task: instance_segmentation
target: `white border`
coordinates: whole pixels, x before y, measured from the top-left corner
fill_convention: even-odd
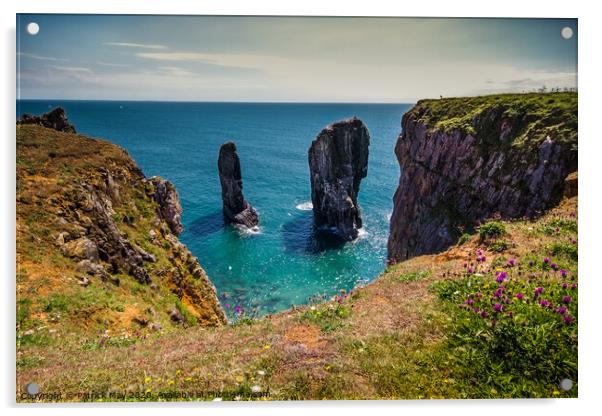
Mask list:
[[[79,2],[71,0],[22,0],[9,4],[3,0],[1,17],[3,29],[2,56],[2,82],[4,94],[1,115],[5,133],[1,139],[3,163],[1,170],[0,192],[3,197],[0,206],[2,211],[0,259],[4,270],[2,294],[3,309],[1,350],[3,363],[0,385],[3,406],[9,408],[7,413],[74,415],[85,413],[104,415],[107,410],[101,406],[49,405],[34,408],[14,405],[15,335],[14,327],[15,211],[15,156],[14,133],[15,101],[15,13],[80,13],[159,14],[290,15],[492,17],[579,17],[579,132],[581,137],[579,154],[580,178],[579,215],[580,275],[579,400],[552,400],[397,402],[341,402],[263,403],[155,404],[112,404],[111,409],[126,408],[127,414],[164,415],[175,411],[184,414],[227,414],[239,412],[251,415],[282,414],[290,415],[323,414],[364,414],[376,406],[383,413],[418,412],[425,414],[506,416],[511,412],[553,415],[577,415],[594,413],[601,387],[600,347],[602,275],[597,263],[600,256],[596,251],[601,245],[602,230],[600,224],[600,158],[602,154],[602,125],[599,113],[601,107],[600,67],[601,16],[596,11],[596,2],[560,1],[530,2],[523,0],[506,0],[499,2],[460,0],[427,0],[398,2],[379,0],[303,0],[299,1],[237,0],[226,1],[206,0],[86,0]]]

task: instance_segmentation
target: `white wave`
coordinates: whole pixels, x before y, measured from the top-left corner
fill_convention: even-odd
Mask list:
[[[243,225],[240,225],[236,224],[235,227],[238,231],[240,235],[245,237],[250,236],[258,235],[262,234],[262,229],[258,226],[254,226],[256,227],[249,228]]]
[[[296,205],[296,209],[304,211],[308,211],[313,209],[313,205],[311,201],[307,201],[300,204]]]

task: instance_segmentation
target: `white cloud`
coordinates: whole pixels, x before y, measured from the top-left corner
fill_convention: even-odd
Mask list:
[[[129,65],[128,64],[114,63],[109,62],[97,61],[96,64],[104,66],[113,67],[129,67]]]
[[[53,61],[67,61],[67,59],[63,58],[59,58],[55,57],[38,55],[29,53],[19,52],[17,55],[21,57],[29,58],[38,60]]]
[[[167,47],[163,45],[157,44],[142,44],[138,43],[122,42],[105,42],[104,45],[115,46],[129,48],[155,49],[166,49]]]

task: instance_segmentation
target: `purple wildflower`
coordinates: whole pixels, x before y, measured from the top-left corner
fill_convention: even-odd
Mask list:
[[[242,308],[241,307],[237,305],[234,309],[235,313],[240,314],[242,310]]]
[[[562,299],[563,303],[568,304],[570,303],[572,299],[571,296],[564,296]]]
[[[517,299],[522,300],[524,299],[524,294],[522,293],[517,293],[515,296]]]
[[[516,265],[516,261],[515,259],[511,259],[507,261],[507,265],[510,267],[514,267]]]
[[[563,320],[564,324],[568,325],[572,323],[573,322],[573,318],[570,315],[566,314],[564,315],[563,316]]]
[[[225,306],[226,308],[230,308],[232,306],[228,303],[226,303]]]
[[[482,318],[486,318],[490,315],[485,311],[481,311],[480,315]]]
[[[560,269],[559,271],[560,275],[564,278],[568,275],[568,271],[564,269]]]
[[[551,263],[550,266],[553,270],[558,270],[559,266],[555,263]]]
[[[535,297],[537,297],[541,295],[544,291],[544,288],[542,287],[537,287],[535,290]]]
[[[558,308],[557,311],[559,314],[563,315],[567,312],[567,308],[564,306],[562,306]]]
[[[577,284],[573,283],[571,286],[571,289],[576,289],[577,288]]]
[[[504,281],[507,276],[507,272],[503,271],[501,272],[496,273],[496,282],[501,283]]]
[[[550,306],[550,302],[544,299],[541,299],[539,302],[540,306],[544,307],[548,307]]]
[[[543,263],[545,264],[549,264],[550,263],[550,259],[546,257],[546,258],[543,259]]]
[[[503,305],[502,305],[498,303],[497,303],[493,305],[493,308],[495,312],[502,312],[503,310]]]

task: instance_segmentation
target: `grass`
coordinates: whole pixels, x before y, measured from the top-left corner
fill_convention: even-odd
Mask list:
[[[181,392],[201,392],[200,399],[211,400],[215,397],[246,400],[335,399],[503,398],[514,397],[576,397],[578,392],[577,355],[578,292],[569,285],[577,284],[577,261],[561,249],[554,254],[553,246],[573,243],[577,236],[570,226],[560,232],[548,233],[544,225],[557,220],[576,221],[576,198],[572,198],[537,221],[502,222],[508,249],[498,254],[475,238],[438,255],[424,256],[391,266],[373,283],[323,302],[260,319],[243,318],[235,324],[218,328],[170,327],[158,333],[147,333],[141,328],[139,335],[110,331],[107,340],[104,331],[88,337],[64,337],[59,340],[26,340],[20,350],[18,377],[21,381],[35,379],[40,370],[47,375],[40,383],[43,391],[94,392],[104,395],[102,400],[191,400],[197,396],[180,397]],[[492,325],[495,314],[492,297],[500,287],[495,275],[506,270],[504,295],[510,300]],[[564,296],[572,296],[567,308],[573,321],[566,325],[558,311]],[[476,300],[471,306],[486,310],[489,315],[485,319],[466,306],[466,299]],[[564,377],[573,380],[576,387],[564,392],[558,385]],[[514,295],[519,291],[529,297],[519,303]],[[537,302],[542,299],[552,302],[554,307],[543,307]],[[545,288],[539,299],[533,297],[537,287]],[[266,396],[253,393],[254,386],[259,386]],[[486,260],[476,262],[477,249]],[[477,291],[483,295],[478,302],[474,296]]]
[[[420,114],[420,118],[435,129],[451,132],[455,130],[478,137],[483,148],[500,147],[536,147],[549,136],[554,140],[577,147],[577,92],[556,92],[554,93],[504,94],[470,97],[421,100],[412,111]],[[500,125],[489,122],[494,113],[497,119],[511,126],[511,136],[502,144],[499,139]]]

